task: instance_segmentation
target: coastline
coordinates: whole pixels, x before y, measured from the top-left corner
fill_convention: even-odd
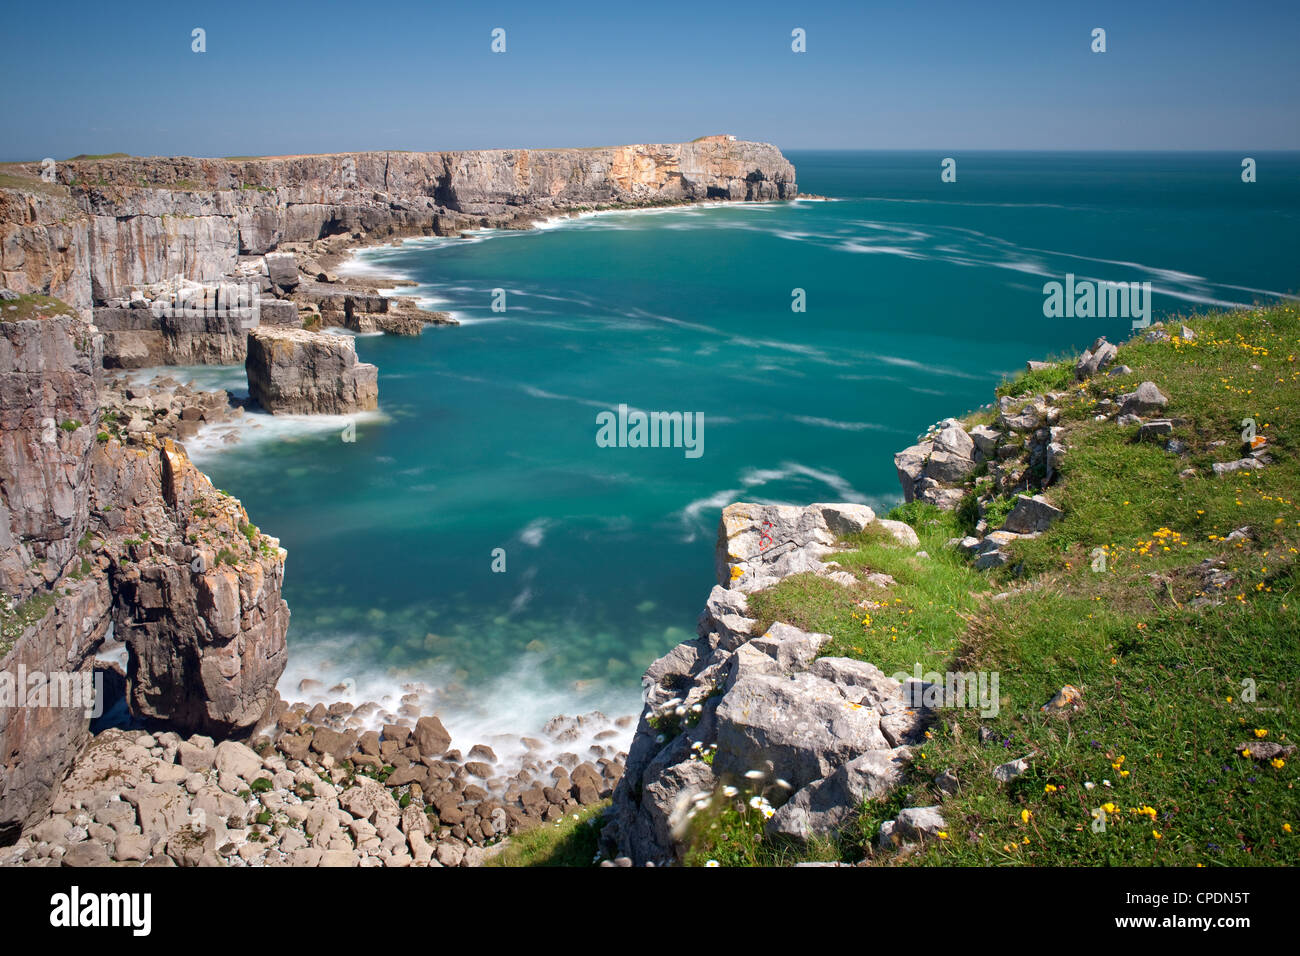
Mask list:
[[[362,154],[247,161],[92,157],[60,164],[52,188],[35,185],[44,170],[19,163],[0,195],[37,198],[14,239],[26,253],[17,296],[33,284],[69,298],[68,319],[15,328],[18,346],[38,369],[52,349],[75,350],[76,417],[55,412],[82,463],[75,491],[84,501],[71,533],[88,555],[77,569],[61,551],[54,572],[90,575],[82,589],[60,588],[51,602],[81,600],[94,587],[96,628],[122,623],[112,648],[93,629],[75,638],[87,656],[81,668],[106,674],[113,694],[129,698],[133,730],[90,733],[89,721],[67,713],[54,716],[68,727],[67,747],[51,737],[25,760],[29,773],[52,781],[28,795],[0,787],[0,829],[34,825],[53,799],[55,838],[79,807],[95,815],[101,795],[77,790],[79,772],[116,747],[112,765],[141,787],[182,787],[182,801],[210,786],[237,797],[267,779],[276,802],[254,816],[301,824],[294,807],[314,802],[302,774],[325,775],[334,786],[328,814],[372,776],[426,810],[436,829],[437,863],[455,865],[519,827],[535,826],[608,797],[621,776],[634,715],[586,710],[573,717],[494,713],[471,728],[452,718],[458,750],[433,712],[449,713],[429,687],[389,674],[373,693],[286,676],[288,609],[281,595],[286,551],[191,462],[184,441],[201,463],[257,436],[334,429],[356,416],[250,416],[243,388],[190,388],[176,367],[194,363],[233,372],[249,350],[241,299],[226,289],[252,290],[270,341],[298,342],[330,375],[363,376],[352,349],[333,349],[312,332],[420,334],[426,324],[452,324],[452,317],[394,301],[415,284],[397,275],[331,275],[333,266],[359,259],[359,250],[431,235],[488,238],[505,231],[544,230],[598,212],[722,206],[751,196],[767,202],[796,194],[792,168],[774,147],[712,137],[689,144],[533,152],[513,153]],[[155,834],[143,815],[125,845],[27,843],[23,860],[47,864],[69,859],[200,863],[254,861],[269,832],[261,829],[194,855],[176,843],[175,820]],[[288,844],[276,848],[275,861],[314,865],[333,852],[362,865],[433,864],[432,845],[390,827],[381,853],[363,831],[305,853]],[[288,408],[337,408],[329,387],[272,378],[280,361],[261,346],[258,388]],[[75,619],[62,613],[14,636],[28,666],[54,667],[58,642],[45,626]],[[192,675],[158,657],[173,643],[216,632],[223,642],[195,649]],[[500,192],[491,173],[523,163],[522,191]],[[140,613],[119,622],[110,601],[140,602]],[[96,215],[129,231],[90,237]],[[232,637],[236,667],[210,667]],[[0,727],[6,746],[22,746],[22,725]],[[26,573],[23,587],[39,596],[51,586]],[[542,697],[547,715],[570,710],[568,694],[559,706]],[[157,574],[170,575],[166,594],[152,586]],[[188,762],[188,746],[209,756]],[[242,767],[222,767],[223,751]],[[191,591],[219,589],[208,601]],[[441,176],[437,200],[427,184]]]

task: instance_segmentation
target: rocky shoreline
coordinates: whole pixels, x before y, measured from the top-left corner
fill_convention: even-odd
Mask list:
[[[501,753],[481,742],[461,753],[437,717],[395,717],[370,701],[355,708],[343,702],[332,705],[281,704],[277,718],[245,743],[199,735],[110,729],[95,736],[78,757],[63,782],[49,814],[0,853],[0,865],[69,866],[478,866],[500,852],[509,834],[550,823],[607,799],[623,773],[625,754],[595,742],[581,754],[569,749],[579,740],[617,738],[633,718],[612,721],[600,713],[554,718],[534,736],[498,741]],[[377,730],[359,731],[357,715],[392,717]]]

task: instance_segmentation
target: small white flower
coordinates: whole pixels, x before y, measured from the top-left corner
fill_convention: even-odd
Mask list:
[[[748,779],[755,780],[761,779],[766,775],[763,771],[758,770],[751,770],[746,772],[744,776]]]
[[[1096,785],[1091,781],[1085,781],[1084,786],[1086,790],[1090,790],[1094,789]]]
[[[794,789],[790,783],[783,779],[779,778],[774,782],[777,786],[788,791],[792,790]]]
[[[749,802],[749,806],[754,809],[759,809],[764,802],[762,797],[758,796],[753,796]]]
[[[1109,780],[1103,778],[1102,785],[1107,788],[1111,787],[1111,784]]]
[[[701,741],[695,741],[691,746],[691,750],[696,751],[700,750],[703,745]]]
[[[702,706],[700,703],[696,703],[691,707],[691,711],[695,713],[700,713],[702,710]]]
[[[707,867],[718,867],[721,865],[715,860],[708,860],[705,865]]]
[[[733,786],[725,786],[723,789],[724,796],[730,798],[735,797],[739,792],[737,788]]]

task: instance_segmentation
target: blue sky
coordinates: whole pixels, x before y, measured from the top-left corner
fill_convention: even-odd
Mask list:
[[[1184,0],[1090,2],[963,0],[791,4],[787,2],[601,3],[291,2],[152,2],[67,0],[59,4],[9,4],[4,17],[9,51],[2,60],[3,161],[107,152],[217,156],[354,150],[569,146],[678,141],[717,131],[775,143],[785,149],[1300,149],[1300,2]],[[1107,29],[1107,53],[1090,52],[1092,28]],[[191,29],[206,29],[207,53],[191,53]],[[491,29],[505,28],[507,53],[491,53]],[[791,29],[807,31],[807,53],[791,52]]]

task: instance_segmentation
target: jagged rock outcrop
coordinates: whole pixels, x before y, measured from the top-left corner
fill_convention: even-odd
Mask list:
[[[173,442],[145,433],[128,446],[110,440],[97,449],[92,476],[95,509],[113,595],[116,635],[128,648],[127,689],[132,712],[184,731],[228,736],[251,730],[275,700],[275,686],[287,662],[288,607],[281,595],[285,556],[277,540],[260,533],[237,500],[218,491]]]
[[[724,509],[720,523],[715,551],[715,569],[718,585],[747,593],[770,586],[788,575],[807,571],[834,577],[839,565],[821,560],[834,551],[836,541],[843,536],[859,532],[877,520],[872,508],[858,504],[815,504],[806,508],[736,503]]]
[[[649,667],[643,679],[645,704],[602,838],[603,852],[638,864],[671,862],[681,857],[694,813],[713,800],[755,796],[783,802],[768,820],[769,831],[802,839],[833,832],[846,823],[862,800],[882,796],[899,783],[910,758],[909,746],[918,740],[931,716],[911,680],[900,683],[870,664],[849,659],[818,656],[830,638],[777,622],[763,634],[752,634],[756,622],[748,616],[748,595],[795,573],[841,574],[858,583],[847,571],[817,571],[840,538],[878,523],[870,509],[856,504],[818,504],[803,508],[739,503],[725,509],[720,524],[716,557],[718,579],[698,623],[699,638],[677,646]]]
[[[0,642],[0,843],[48,806],[54,788],[88,733],[89,719],[104,700],[70,696],[65,692],[95,668],[95,656],[111,625],[128,648],[127,684],[138,714],[186,729],[247,730],[267,708],[283,665],[287,610],[280,595],[284,556],[273,541],[255,531],[236,501],[218,495],[177,447],[145,433],[116,437],[103,430],[99,404],[102,337],[79,317],[52,311],[46,317],[0,322]],[[50,685],[62,681],[60,699],[14,695],[37,673]]]
[[[354,340],[351,336],[312,332],[302,329],[261,328],[250,333],[246,367],[251,397],[270,413],[313,414],[350,414],[377,408],[377,366],[357,361]]]

